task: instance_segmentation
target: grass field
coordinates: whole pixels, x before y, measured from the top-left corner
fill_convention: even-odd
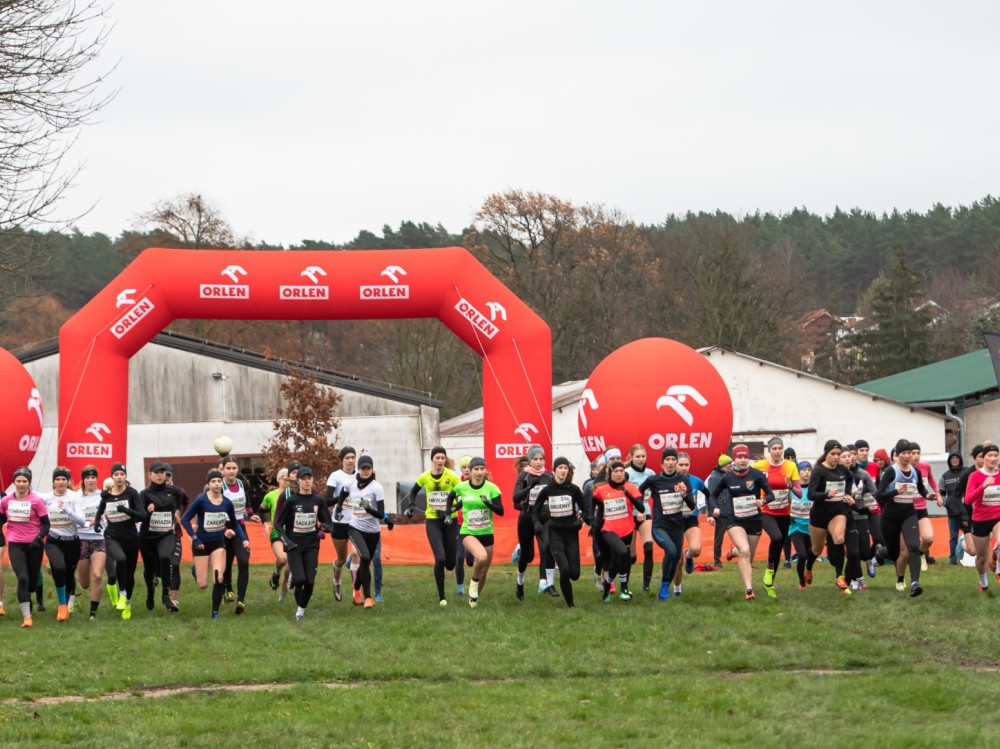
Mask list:
[[[268,569],[254,567],[247,613],[238,619],[226,605],[221,622],[209,621],[209,596],[184,580],[181,614],[144,610],[141,585],[132,621],[121,621],[105,602],[95,623],[80,615],[63,625],[55,622],[54,607],[36,616],[33,630],[19,630],[12,575],[6,571],[8,616],[0,622],[0,745],[201,747],[257,744],[275,746],[644,747],[648,746],[965,747],[995,745],[1000,732],[996,687],[1000,668],[1000,588],[980,595],[973,570],[937,565],[924,575],[925,595],[917,600],[896,592],[884,567],[867,592],[843,597],[834,586],[831,568],[817,566],[816,582],[807,592],[795,590],[794,571],[782,570],[777,579],[779,599],[744,602],[735,566],[686,578],[683,597],[663,604],[644,596],[603,605],[586,572],[577,586],[577,609],[532,592],[537,573],[529,571],[527,600],[515,601],[512,566],[496,567],[475,611],[453,596],[447,609],[438,607],[430,568],[387,566],[383,603],[370,612],[332,598],[327,567],[304,622],[295,623],[292,599],[279,606],[267,583]]]

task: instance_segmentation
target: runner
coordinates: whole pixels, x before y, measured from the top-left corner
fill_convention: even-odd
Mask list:
[[[460,534],[463,547],[473,555],[474,561],[468,599],[471,608],[476,608],[492,562],[494,549],[493,516],[502,516],[504,512],[499,488],[487,479],[486,461],[481,457],[474,457],[470,462],[471,479],[460,483],[447,494],[444,516],[444,523],[453,524],[454,509],[461,509],[463,518]]]
[[[942,474],[939,485],[940,491],[944,500],[947,513],[949,530],[949,565],[957,565],[959,552],[958,539],[960,532],[970,532],[971,525],[965,509],[964,496],[958,493],[957,488],[965,469],[964,462],[961,454],[957,452],[950,452],[947,459],[947,470]]]
[[[21,628],[31,628],[33,624],[31,610],[31,594],[40,572],[43,553],[44,539],[49,530],[50,524],[44,501],[31,488],[32,473],[28,467],[19,467],[13,473],[14,493],[0,499],[0,528],[6,523],[9,561],[17,579],[17,597],[22,616]]]
[[[277,529],[273,527],[272,522],[277,516],[278,512],[279,498],[292,483],[288,478],[289,472],[287,468],[280,468],[276,475],[276,481],[277,487],[265,494],[261,502],[260,510],[264,524],[264,530],[269,536],[269,540],[272,552],[275,558],[275,565],[270,580],[271,591],[280,590],[278,598],[279,603],[283,602],[287,594],[287,584],[289,573],[287,565],[287,557]]]
[[[236,601],[234,613],[240,615],[245,611],[245,602],[249,579],[249,562],[250,558],[248,547],[243,546],[237,535],[226,536],[226,563],[224,580],[226,604]],[[237,522],[243,527],[247,519],[260,524],[261,520],[249,507],[244,483],[238,478],[239,464],[236,459],[230,456],[223,460],[224,487],[223,494],[232,502]],[[234,559],[237,567],[237,582],[235,597],[232,586],[232,572]],[[242,535],[246,537],[245,527]]]
[[[136,490],[128,485],[125,465],[115,462],[112,466],[112,485],[110,489],[103,491],[95,516],[95,526],[99,526],[103,517],[108,522],[105,529],[106,561],[109,599],[121,613],[122,619],[127,620],[131,618],[131,599],[134,588],[134,579],[139,551],[139,536],[135,523],[142,523],[146,518],[147,513]]]
[[[902,438],[897,443],[895,450],[895,464],[883,471],[878,484],[876,496],[883,509],[883,531],[885,546],[880,558],[892,560],[895,564],[897,576],[896,590],[901,592],[905,590],[904,574],[908,563],[911,578],[910,597],[918,597],[923,591],[920,581],[919,530],[914,500],[918,495],[927,498],[927,490],[918,470],[912,464],[914,444]],[[905,557],[901,552],[901,538],[909,552]]]
[[[539,445],[531,445],[523,459],[518,460],[516,465],[518,472],[513,491],[513,506],[519,513],[517,528],[518,544],[520,551],[516,584],[516,596],[519,601],[524,599],[524,582],[526,569],[534,559],[536,538],[539,554],[539,578],[538,593],[545,593],[553,597],[559,597],[554,585],[555,563],[549,548],[542,525],[536,534],[533,507],[540,490],[553,481],[552,474],[545,470],[545,452]]]
[[[809,496],[813,503],[810,512],[810,549],[807,568],[811,571],[817,557],[829,540],[832,548],[845,545],[848,509],[854,502],[852,493],[853,478],[847,467],[841,464],[842,446],[837,440],[828,440],[810,478]],[[843,574],[843,560],[841,555],[841,568],[837,570],[836,586],[850,596],[850,588]]]
[[[957,485],[956,492],[962,496],[965,510],[965,516],[968,522],[969,529],[964,532],[962,547],[965,553],[971,557],[975,556],[975,548],[971,528],[971,506],[968,502],[966,496],[968,480],[976,470],[982,468],[984,464],[983,445],[973,446],[971,453],[973,464],[964,470]]]
[[[207,491],[196,498],[181,517],[180,523],[191,539],[195,565],[197,587],[203,590],[208,587],[208,571],[211,566],[213,582],[211,620],[219,620],[219,613],[225,590],[224,580],[226,556],[226,537],[239,537],[243,549],[250,550],[244,527],[238,522],[231,500],[224,495],[224,472],[212,468],[206,475]],[[191,519],[197,520],[197,530],[192,526]]]
[[[727,490],[731,499],[733,518],[727,529],[730,538],[738,556],[738,565],[745,591],[745,600],[756,600],[752,585],[752,562],[763,529],[760,508],[773,501],[774,496],[765,474],[751,466],[749,448],[744,444],[736,444],[731,452],[733,466],[712,489],[709,501],[716,503],[723,492]],[[764,585],[769,597],[777,598],[773,585]]]
[[[982,592],[988,592],[988,577],[987,560],[992,558],[995,575],[1000,582],[1000,563],[994,550],[991,558],[991,547],[1000,541],[1000,483],[997,479],[1000,463],[1000,448],[993,444],[984,444],[983,449],[984,466],[978,469],[969,477],[965,497],[972,507],[971,517],[973,541],[975,546],[976,560],[976,569],[979,579],[979,587]]]
[[[647,466],[647,454],[646,449],[642,444],[636,443],[629,450],[629,461],[626,467],[627,481],[639,487],[648,479],[658,474]],[[654,566],[653,553],[653,538],[652,533],[653,523],[651,515],[647,515],[645,521],[638,527],[638,537],[642,544],[643,552],[643,592],[649,593]],[[630,546],[631,561],[634,566],[637,559],[637,541],[634,534]],[[649,510],[650,504],[644,497],[644,502]]]
[[[363,605],[365,609],[373,608],[375,602],[371,594],[371,565],[380,545],[380,520],[387,520],[389,530],[393,527],[385,511],[384,491],[381,485],[376,479],[373,466],[373,458],[369,455],[362,455],[357,461],[357,475],[350,489],[351,518],[349,534],[351,543],[359,555],[359,567],[353,583],[353,599],[355,605]]]
[[[572,582],[579,579],[581,570],[579,534],[585,520],[590,523],[584,509],[582,492],[572,481],[572,465],[566,457],[557,457],[553,462],[553,483],[543,486],[536,499],[533,510],[537,533],[539,523],[545,525],[550,549],[559,570],[559,586],[568,608],[575,608]]]
[[[166,483],[176,489],[180,497],[177,516],[178,520],[174,525],[174,543],[171,555],[171,578],[168,595],[172,608],[168,607],[170,611],[179,610],[178,598],[181,579],[180,571],[182,558],[183,544],[183,533],[179,523],[179,518],[187,509],[191,501],[184,488],[174,482],[172,468],[169,463],[164,463],[165,469]]]
[[[726,473],[732,471],[732,460],[728,455],[722,454],[719,458],[716,466],[705,480],[708,497],[706,501],[706,506],[708,510],[708,523],[714,527],[713,542],[713,565],[717,571],[723,568],[722,555],[723,540],[726,535],[727,529],[733,518],[733,511],[731,498],[727,490],[723,489],[717,497],[713,500],[711,495],[713,490],[723,479]]]
[[[802,489],[797,466],[793,459],[784,459],[784,443],[780,437],[775,436],[767,442],[767,457],[752,464],[752,467],[765,474],[774,496],[773,502],[761,508],[762,529],[769,535],[768,558],[763,582],[766,593],[773,597],[773,582],[780,564],[781,555],[789,534],[790,518],[790,495],[801,499]]]
[[[810,558],[811,546],[810,542],[809,519],[812,502],[808,494],[808,486],[812,472],[812,467],[809,462],[803,460],[798,463],[800,482],[805,485],[802,496],[791,498],[789,536],[795,549],[797,574],[799,579],[799,590],[805,590],[812,582],[812,562]]]
[[[927,500],[923,497],[916,497],[914,505],[917,512],[920,540],[921,570],[926,571],[929,565],[934,564],[937,560],[928,553],[934,539],[934,528],[927,509]],[[914,443],[914,457],[912,463],[919,471],[928,496],[938,496],[937,503],[939,507],[943,506],[943,501],[938,492],[938,486],[929,463],[920,461],[921,453],[920,446]]]
[[[43,497],[49,517],[50,526],[45,545],[45,553],[56,590],[58,603],[57,614],[57,621],[67,621],[70,617],[69,597],[71,593],[75,596],[75,576],[80,554],[79,527],[84,525],[85,521],[77,506],[77,496],[71,485],[71,473],[68,468],[59,466],[53,472],[53,491]]]
[[[847,571],[851,590],[867,591],[868,587],[863,577],[859,560],[864,559],[867,563],[869,576],[874,578],[876,573],[875,566],[870,560],[874,558],[872,540],[876,532],[872,530],[873,520],[880,521],[881,512],[875,497],[877,487],[869,472],[862,467],[858,458],[860,451],[855,447],[847,453],[849,457],[848,467],[852,474],[854,481],[852,492],[855,502],[852,508],[851,518],[857,531],[858,555],[858,566],[854,567],[850,553],[848,558],[851,565]],[[881,540],[880,524],[876,535]]]
[[[174,575],[173,566],[173,554],[176,541],[175,528],[179,521],[181,500],[179,491],[166,480],[166,463],[156,461],[151,464],[149,472],[149,484],[140,494],[140,500],[147,514],[140,527],[139,547],[144,567],[143,573],[147,592],[145,604],[147,609],[151,611],[155,608],[155,589],[158,578],[161,589],[162,603],[169,612],[176,613],[178,609],[170,597],[169,592]]]
[[[78,507],[86,525],[77,531],[80,541],[80,559],[78,563],[77,570],[80,587],[89,591],[89,619],[94,621],[101,600],[104,584],[106,554],[104,537],[99,528],[93,525],[101,498],[101,493],[98,489],[98,472],[94,465],[86,465],[81,472],[81,486]]]
[[[333,565],[333,591],[336,602],[342,601],[342,571],[346,565],[351,571],[349,551],[349,531],[352,512],[350,505],[339,501],[340,513],[334,516],[331,537],[336,556]],[[354,481],[356,473],[357,452],[352,446],[344,446],[339,452],[340,468],[329,475],[326,486],[326,499],[328,508],[333,506]]]
[[[615,577],[619,583],[619,594],[622,601],[630,601],[632,596],[627,584],[631,566],[629,544],[637,523],[645,521],[645,508],[641,493],[635,485],[626,481],[625,464],[618,458],[611,458],[607,464],[607,472],[596,480],[593,489],[594,510],[593,519],[595,534],[601,538],[601,554],[606,560],[603,565],[602,591],[604,603],[610,603],[612,593],[611,584]]]
[[[695,501],[693,508],[689,508],[686,502],[682,507],[682,511],[684,526],[684,537],[687,547],[684,554],[684,565],[678,564],[673,581],[673,597],[679,597],[682,593],[682,578],[685,571],[689,574],[694,572],[694,560],[702,553],[702,534],[699,523],[700,519],[700,505],[698,501],[699,493],[707,499],[708,491],[703,480],[690,474],[690,468],[691,462],[689,454],[685,452],[678,452],[677,471],[688,477]]]
[[[682,510],[686,506],[690,510],[696,506],[696,499],[687,476],[677,471],[678,453],[675,448],[667,447],[661,453],[661,473],[645,479],[639,487],[644,501],[648,500],[650,513],[652,517],[652,537],[664,552],[658,598],[661,602],[669,600],[671,596],[670,586],[677,570],[684,539],[684,518]],[[647,556],[653,557],[650,549]]]
[[[456,563],[456,548],[458,540],[458,526],[453,522],[454,518],[446,513],[447,499],[450,492],[461,483],[460,477],[453,471],[447,467],[448,457],[444,448],[436,445],[431,451],[431,468],[419,476],[411,488],[408,496],[409,504],[405,514],[409,517],[413,516],[416,503],[416,495],[422,487],[426,493],[425,530],[434,558],[434,577],[438,593],[440,606],[447,606],[445,591],[445,570],[452,570]]]

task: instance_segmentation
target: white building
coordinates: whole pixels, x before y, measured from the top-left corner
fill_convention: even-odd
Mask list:
[[[877,448],[890,449],[901,436],[919,442],[925,454],[943,453],[945,448],[945,416],[780,365],[718,347],[709,347],[699,350],[711,362],[726,384],[732,400],[734,416],[733,442],[746,442],[754,454],[763,453],[765,443],[773,436],[780,436],[787,446],[794,448],[800,460],[814,461],[821,454],[824,441],[833,438],[845,443],[864,438],[870,443],[873,455]],[[588,464],[579,438],[577,411],[585,380],[561,383],[553,388],[553,456],[564,455],[579,468]],[[482,408],[440,423],[441,442],[453,455],[482,453]],[[650,465],[656,469],[658,458],[650,455]],[[722,444],[720,453],[728,447]]]
[[[128,449],[124,461],[134,482],[144,485],[149,464],[158,458],[172,463],[175,481],[193,495],[201,490],[206,470],[218,460],[212,445],[220,434],[231,437],[243,474],[250,477],[261,464],[261,450],[273,433],[273,420],[282,402],[280,383],[289,368],[309,373],[324,387],[335,389],[343,398],[336,412],[341,421],[337,446],[350,445],[373,455],[377,475],[386,491],[387,510],[395,511],[397,481],[409,483],[422,472],[438,434],[440,402],[425,394],[344,374],[279,360],[234,347],[215,344],[176,334],[160,333],[130,360]],[[58,369],[58,344],[54,341],[17,354],[34,379],[44,402],[44,427],[40,447],[31,465],[37,487],[48,490],[51,473],[57,463]]]

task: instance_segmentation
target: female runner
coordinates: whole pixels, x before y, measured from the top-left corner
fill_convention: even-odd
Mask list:
[[[513,490],[513,506],[519,513],[517,528],[518,544],[520,552],[517,564],[516,598],[523,601],[524,593],[523,587],[526,569],[534,559],[536,538],[539,554],[539,578],[538,593],[545,593],[554,597],[559,596],[554,585],[555,562],[549,549],[543,523],[540,524],[536,534],[533,508],[538,495],[542,488],[553,481],[552,473],[545,471],[545,452],[539,445],[531,445],[528,450],[524,459],[517,462],[518,473]]]
[[[696,502],[688,477],[677,471],[678,455],[676,448],[668,447],[662,451],[662,472],[646,479],[639,488],[645,501],[648,497],[650,513],[652,517],[652,538],[664,551],[661,580],[658,596],[659,601],[670,600],[670,585],[676,574],[684,539],[684,526],[683,507],[693,508]]]
[[[997,476],[1000,471],[1000,447],[993,444],[985,444],[983,448],[984,465],[969,476],[965,497],[966,501],[972,505],[971,519],[973,540],[976,556],[976,569],[979,579],[979,590],[985,593],[988,589],[988,561],[991,547],[1000,540],[1000,481]],[[1000,582],[1000,561],[995,561],[994,573]]]
[[[636,524],[645,521],[645,508],[641,493],[636,486],[626,481],[625,464],[619,458],[612,458],[607,464],[606,474],[600,475],[593,485],[593,520],[595,536],[599,536],[604,574],[602,581],[603,601],[608,604],[611,600],[611,580],[617,576],[620,585],[619,594],[623,601],[631,601],[632,595],[627,585],[631,564],[629,545]]]
[[[539,523],[546,526],[549,547],[559,571],[559,581],[560,589],[568,607],[575,608],[572,582],[578,580],[580,575],[580,555],[579,532],[586,520],[582,492],[572,481],[572,466],[566,457],[557,457],[553,462],[553,482],[543,487],[536,499],[533,510],[536,520],[536,528]]]
[[[655,471],[649,468],[647,464],[647,453],[645,448],[642,444],[636,443],[629,450],[629,461],[626,467],[627,481],[640,488],[647,479],[657,475]],[[652,515],[647,515],[645,520],[638,528],[638,537],[643,549],[643,592],[649,592],[654,566],[653,554]],[[632,565],[637,561],[637,541],[634,535],[630,547]],[[648,510],[650,503],[646,502]]]
[[[67,621],[70,616],[69,597],[71,593],[75,596],[75,576],[80,554],[79,527],[85,525],[85,520],[77,508],[77,496],[71,487],[71,472],[66,467],[57,467],[53,472],[53,491],[43,497],[50,520],[50,528],[45,545],[45,552],[58,597],[57,621]]]
[[[49,520],[44,501],[30,487],[32,472],[26,467],[20,467],[13,472],[14,493],[0,499],[0,528],[6,523],[9,561],[17,579],[17,597],[22,616],[21,628],[31,628],[33,624],[31,612],[31,593],[40,573],[44,539],[49,530]]]
[[[813,503],[809,518],[811,547],[807,564],[810,570],[829,539],[831,546],[844,546],[846,539],[847,515],[854,502],[852,493],[853,478],[847,467],[841,464],[842,445],[837,440],[828,440],[810,478],[809,496]],[[836,586],[849,595],[851,590],[842,575],[837,575]]]
[[[782,552],[789,534],[790,520],[790,497],[802,498],[802,490],[797,465],[793,460],[784,458],[784,443],[780,437],[772,437],[767,444],[767,458],[753,463],[753,467],[765,473],[774,495],[774,500],[762,508],[762,527],[769,537],[767,568],[764,574],[764,586],[769,595],[779,566]]]
[[[494,549],[493,515],[502,516],[504,512],[499,488],[487,479],[487,467],[483,457],[474,457],[470,462],[471,479],[461,483],[449,492],[446,501],[445,522],[452,523],[454,509],[461,509],[463,518],[460,534],[463,546],[474,558],[472,577],[468,590],[468,600],[471,608],[476,608],[492,562]]]
[[[108,579],[109,598],[120,612],[123,620],[131,619],[131,600],[139,551],[139,536],[135,525],[146,520],[147,513],[136,490],[127,484],[127,476],[124,464],[115,462],[112,466],[112,487],[102,492],[95,518],[95,526],[99,526],[103,517],[107,522],[104,535],[107,553],[106,568]]]
[[[350,490],[351,517],[349,534],[350,540],[359,556],[359,567],[353,583],[353,599],[355,605],[362,605],[362,594],[364,608],[369,609],[373,608],[375,602],[371,594],[371,566],[380,544],[380,521],[389,519],[385,511],[384,490],[375,477],[372,456],[363,454],[357,461],[357,476]],[[392,527],[391,521],[387,527]]]
[[[105,540],[100,528],[94,524],[98,507],[101,499],[101,493],[98,487],[98,472],[94,465],[86,465],[81,472],[81,485],[78,502],[79,513],[84,517],[85,524],[78,532],[80,543],[80,559],[78,563],[77,570],[80,587],[89,591],[89,619],[95,619],[103,592],[106,557]]]

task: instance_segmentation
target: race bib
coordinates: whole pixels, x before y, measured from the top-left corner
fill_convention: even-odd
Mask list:
[[[745,496],[733,497],[734,516],[741,518],[750,517],[758,513],[757,501],[756,497],[750,495]]]
[[[772,510],[782,510],[789,507],[789,490],[785,489],[786,490],[773,490],[774,499],[769,503],[768,507]]]
[[[897,503],[912,504],[918,495],[917,485],[915,483],[903,482],[897,482],[896,487],[898,492],[894,499]]]
[[[218,532],[224,530],[228,517],[227,513],[223,512],[205,512],[203,519],[203,530],[206,532]]]
[[[149,524],[149,530],[155,532],[163,532],[170,531],[173,527],[173,517],[171,512],[167,511],[155,511],[150,515]]]
[[[123,522],[130,519],[127,513],[121,510],[122,507],[127,508],[129,504],[127,500],[106,505],[106,517],[109,522]]]
[[[981,504],[985,506],[995,506],[1000,505],[1000,485],[992,485],[985,488]]]
[[[869,492],[862,495],[862,500],[864,507],[871,511],[874,511],[878,509],[877,501],[874,495]]]
[[[616,520],[628,517],[628,511],[626,499],[622,497],[604,500],[604,512],[606,520]]]
[[[796,497],[791,500],[791,516],[800,519],[808,519],[813,502],[809,499],[799,498]]]
[[[295,512],[293,522],[293,533],[305,534],[314,532],[316,529],[317,512]]]
[[[31,503],[30,500],[10,500],[7,509],[7,517],[9,522],[28,522],[30,518]]]
[[[659,492],[659,498],[662,512],[665,514],[676,514],[682,511],[683,500],[682,495],[678,492]]]
[[[245,513],[246,505],[246,497],[242,494],[238,496],[233,496],[230,498],[234,508],[234,512],[237,518],[238,519],[242,519]]]
[[[572,515],[573,501],[572,496],[550,496],[548,500],[551,517],[565,518]]]
[[[444,512],[447,506],[447,499],[450,492],[442,491],[432,491],[427,494],[427,498],[428,506],[435,511]]]
[[[467,526],[469,530],[483,530],[490,528],[490,511],[487,509],[475,509],[466,512]]]
[[[846,481],[834,481],[832,482],[827,482],[826,487],[827,494],[830,490],[835,492],[835,497],[826,496],[826,501],[833,502],[843,502],[845,489],[846,489]]]
[[[57,508],[52,510],[48,513],[50,521],[50,526],[58,528],[72,528],[75,524],[67,514],[62,510]]]
[[[95,506],[85,508],[84,515],[85,520],[92,524],[96,517],[97,509],[98,508]]]
[[[536,485],[529,490],[529,506],[533,506],[535,503],[540,492],[543,487],[542,485]]]

